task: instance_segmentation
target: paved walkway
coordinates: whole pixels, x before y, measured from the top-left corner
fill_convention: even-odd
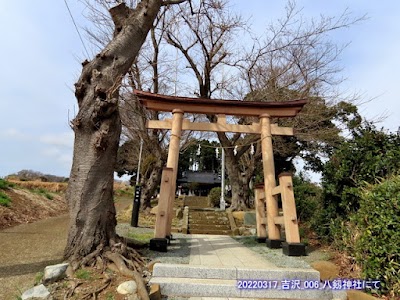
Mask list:
[[[190,254],[189,265],[161,263],[154,266],[152,282],[159,284],[163,292],[173,298],[182,299],[190,296],[189,300],[220,300],[237,299],[256,300],[297,299],[346,299],[346,293],[333,296],[331,291],[300,287],[301,282],[312,282],[319,281],[319,273],[299,258],[294,259],[274,252],[266,256],[255,252],[228,236],[216,235],[205,235],[196,234],[187,236],[190,240]],[[279,285],[274,287],[256,288],[258,289],[237,288],[238,281],[249,282],[275,283]],[[299,287],[283,288],[283,282],[295,282],[296,280]],[[296,265],[295,261],[303,263]]]
[[[276,267],[273,263],[266,260],[258,254],[244,246],[230,237],[229,236],[213,235],[192,235],[191,245],[190,264],[195,265],[211,266],[218,267],[216,266],[232,267],[263,268],[268,269],[266,268]]]
[[[44,267],[61,262],[63,258],[63,252],[66,242],[68,225],[69,219],[67,214],[62,216],[55,217],[28,224],[24,224],[0,231],[0,247],[1,251],[0,260],[0,299],[5,300],[14,300],[26,289],[32,287],[35,275],[36,274],[43,271]]]
[[[0,300],[14,300],[25,290],[32,287],[35,275],[39,272],[43,272],[44,268],[49,265],[60,263],[63,259],[63,254],[66,243],[69,223],[69,216],[66,214],[61,216],[46,219],[27,224],[23,224],[0,231],[0,248],[1,252],[0,259]],[[124,199],[119,201],[115,204],[117,211],[121,211],[127,208],[132,200],[126,196]]]
[[[230,237],[229,236],[213,235],[192,235],[191,245],[190,262],[189,264],[194,265],[212,266],[215,267],[219,266],[228,267],[242,267],[267,269],[276,266],[272,263],[267,261],[258,254],[244,246]],[[190,300],[230,300],[231,298],[201,297],[191,297]],[[245,300],[252,300],[250,297]],[[233,299],[240,299],[238,298],[232,298]]]

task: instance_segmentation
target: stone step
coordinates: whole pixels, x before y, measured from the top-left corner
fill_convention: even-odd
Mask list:
[[[299,280],[302,282],[319,282],[319,272],[313,269],[279,268],[258,269],[241,267],[218,267],[195,265],[162,264],[158,263],[154,265],[153,273],[153,277],[150,282],[159,284],[163,295],[181,297],[207,297],[273,299],[332,299],[332,293],[325,290],[297,289],[283,290],[282,281]],[[266,288],[254,289],[239,289],[238,284],[239,280],[245,280],[262,282],[266,282]],[[276,288],[269,288],[274,285]]]
[[[255,268],[227,266],[209,266],[199,265],[177,264],[173,264],[155,263],[153,270],[153,277],[180,278],[214,279],[224,279],[228,280],[235,279],[271,280],[288,280],[297,279],[302,281],[306,281],[320,280],[320,273],[312,268],[308,269],[296,268],[281,268],[277,267],[259,268]]]
[[[256,300],[258,298],[235,298],[229,297],[231,298],[223,297],[190,297],[189,300]],[[263,300],[278,300],[276,299],[269,299],[263,298]]]
[[[189,300],[261,300],[259,299],[266,300],[279,300],[281,299],[273,298],[275,299],[269,298],[246,298],[220,297],[190,297]],[[333,290],[332,293],[332,298],[329,298],[329,300],[346,300],[348,299],[346,291],[337,291]]]
[[[227,225],[229,224],[228,222],[213,220],[215,221],[207,220],[189,220],[189,225],[195,224],[196,225]]]
[[[333,294],[331,290],[307,289],[298,289],[292,288],[289,290],[283,289],[282,281],[300,280],[302,288],[305,281],[309,282],[319,282],[320,278],[319,272],[313,269],[287,268],[270,267],[266,268],[253,268],[226,266],[212,266],[177,264],[166,264],[158,263],[154,265],[153,274],[150,284],[159,284],[161,289],[161,293],[166,296],[187,297],[210,297],[203,300],[225,300],[234,298],[259,299],[306,299],[343,300],[347,299],[346,294],[339,290]],[[260,282],[266,281],[267,288],[256,289],[238,289],[238,280],[245,280],[252,281],[256,280]],[[268,288],[270,286],[274,286],[277,284],[276,288]],[[218,297],[226,299],[210,299]]]
[[[213,230],[231,230],[230,226],[227,224],[211,224],[211,225],[207,223],[207,224],[196,224],[191,223],[189,226],[189,229],[196,229]]]
[[[227,217],[227,215],[225,214],[206,213],[193,213],[189,212],[189,216],[194,217],[200,217],[205,218],[203,217],[210,218],[218,218]]]
[[[232,235],[229,220],[225,211],[221,211],[199,210],[195,211],[193,210],[189,210],[189,218],[188,223],[189,233],[194,234],[202,234],[225,235]]]
[[[210,209],[201,209],[194,210],[196,209],[190,209],[190,214],[199,215],[224,215],[227,213],[224,211],[217,211]]]
[[[190,208],[190,211],[196,211],[194,212],[203,211],[207,211],[211,212],[209,211],[220,213],[224,213],[225,211],[226,210],[221,210],[217,208],[205,207],[193,207],[195,208]]]
[[[184,200],[184,206],[187,206],[191,208],[209,208],[208,201],[207,197],[199,197],[194,196],[190,197],[186,197]]]
[[[213,216],[193,216],[189,215],[189,219],[196,220],[218,220],[227,221],[228,219],[228,217],[224,216],[215,217]]]
[[[189,230],[188,228],[189,234],[202,234],[219,235],[232,235],[232,231],[230,230],[220,230],[216,229],[212,230],[198,229],[190,229],[190,224],[189,226]]]
[[[193,219],[197,219],[212,220],[220,220],[220,219],[224,220],[228,220],[228,217],[224,215],[218,216],[208,215],[210,216],[204,215],[193,215],[189,214],[189,218]]]
[[[229,220],[222,220],[214,219],[216,220],[206,219],[195,219],[189,218],[189,224],[197,224],[214,225],[222,225],[229,224],[228,221]]]
[[[227,218],[227,215],[225,214],[217,214],[219,215],[211,214],[193,214],[189,213],[189,216],[193,218],[205,218],[212,219]]]
[[[150,280],[150,284],[159,284],[160,286],[161,294],[170,297],[213,297],[236,298],[258,298],[267,299],[265,298],[280,299],[332,299],[332,292],[329,290],[316,290],[306,289],[300,290],[296,289],[284,290],[278,288],[254,289],[238,289],[238,281],[235,279],[210,279],[188,278],[180,278],[154,277]]]

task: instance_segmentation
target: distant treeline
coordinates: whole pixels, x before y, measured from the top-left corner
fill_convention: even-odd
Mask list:
[[[40,172],[32,170],[22,170],[16,173],[12,174],[11,174],[6,177],[8,179],[17,179],[21,181],[33,181],[52,182],[68,182],[68,178],[65,177],[48,174],[44,174]]]

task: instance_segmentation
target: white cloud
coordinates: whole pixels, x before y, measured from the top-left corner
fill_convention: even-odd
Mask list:
[[[55,147],[52,147],[44,149],[41,153],[46,156],[52,157],[57,156],[61,154],[61,150],[59,148]]]
[[[71,149],[73,146],[74,136],[73,132],[63,132],[65,133],[57,134],[51,134],[43,135],[39,137],[39,140],[43,143],[55,146],[59,146]]]
[[[65,170],[63,171],[65,177],[66,175],[72,164],[72,149],[67,149],[64,144],[59,146],[51,146],[44,149],[43,148],[41,152],[40,153],[42,157],[47,157],[43,160],[46,160],[48,164],[61,170],[61,169]],[[48,139],[48,142],[54,143],[58,143],[60,142],[56,139]]]
[[[0,136],[11,139],[16,140],[30,140],[32,137],[26,134],[15,128],[10,128],[2,131],[0,131]]]
[[[72,153],[70,154],[64,154],[58,157],[58,161],[64,165],[66,167],[70,168],[72,164]]]

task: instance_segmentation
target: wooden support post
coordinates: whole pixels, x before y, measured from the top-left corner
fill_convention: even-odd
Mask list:
[[[280,243],[280,226],[274,223],[274,218],[278,216],[278,202],[276,197],[271,193],[276,186],[275,170],[273,154],[272,141],[270,118],[269,114],[263,114],[260,116],[261,134],[262,160],[263,160],[264,184],[267,212],[268,241],[272,241],[273,247],[271,248],[276,248]]]
[[[171,231],[173,215],[173,206],[175,198],[176,186],[178,167],[179,154],[181,134],[182,128],[183,116],[184,112],[179,109],[175,109],[172,111],[173,115],[172,120],[172,124],[169,148],[167,162],[166,166],[173,169],[173,179],[171,183],[169,207],[168,223],[167,224],[167,236],[170,237],[171,235]]]
[[[290,173],[283,173],[279,175],[279,185],[281,188],[281,194],[283,214],[285,230],[286,238],[286,243],[300,243],[300,239],[297,218],[295,202],[294,194],[293,189],[292,177]]]
[[[160,197],[158,203],[158,207],[156,215],[155,234],[155,238],[165,238],[167,234],[167,227],[169,214],[169,210],[170,194],[171,184],[173,180],[173,168],[164,168],[162,172],[161,186],[160,188],[161,192],[160,193]]]
[[[306,248],[304,244],[300,242],[300,238],[296,210],[294,194],[293,190],[292,175],[289,173],[283,173],[279,175],[279,185],[281,188],[281,193],[283,213],[283,222],[285,226],[286,242],[283,242],[282,244],[283,254],[291,256],[302,256],[306,255]]]
[[[267,236],[265,220],[266,214],[265,198],[264,185],[257,185],[255,188],[256,213],[256,221],[257,237],[257,241],[260,242],[265,242]]]

